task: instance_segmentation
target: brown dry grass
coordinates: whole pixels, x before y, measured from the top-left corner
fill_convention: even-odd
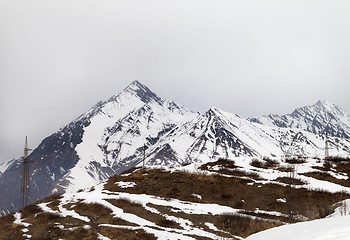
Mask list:
[[[104,227],[98,227],[98,232],[104,236],[109,238],[112,239],[134,240],[154,240],[158,239],[152,234],[148,233],[141,229],[135,230],[124,229],[111,227],[107,227],[103,226]]]
[[[329,173],[325,172],[310,172],[306,173],[301,174],[308,177],[311,177],[317,179],[326,181],[335,183],[346,187],[350,187],[350,183],[349,179],[347,180],[342,179],[338,179],[330,175]]]
[[[306,159],[301,157],[289,157],[291,158],[286,158],[285,161],[286,163],[293,164],[301,164],[306,163]]]
[[[136,226],[136,224],[129,222],[128,222],[117,217],[112,215],[112,210],[111,210],[100,204],[94,203],[87,204],[85,203],[74,204],[73,210],[80,214],[80,215],[88,217],[91,221],[90,225],[95,226],[98,224],[106,224],[121,225],[132,226]]]
[[[287,177],[280,177],[273,180],[275,181],[287,184],[294,185],[303,185],[307,184],[307,183],[299,179]]]
[[[0,218],[0,233],[1,238],[0,239],[24,239],[22,235],[21,228],[13,223],[15,219],[13,215],[7,215]]]
[[[203,170],[207,170],[211,167],[216,166],[221,166],[222,168],[231,169],[237,168],[234,161],[232,160],[231,160],[220,158],[220,159],[214,162],[210,162],[201,166],[202,171]]]
[[[147,210],[141,205],[131,201],[127,199],[117,199],[119,200],[111,199],[113,200],[108,200],[111,204],[124,210],[124,212],[134,214],[138,216],[142,216],[142,218],[155,223],[160,226],[164,227],[168,227],[180,229],[181,228],[178,223],[168,220],[164,217],[158,214],[153,213]]]
[[[257,159],[253,159],[250,163],[250,165],[258,168],[262,168],[266,169],[278,167],[279,165],[280,164],[276,161],[268,158],[264,158],[263,161]]]
[[[332,210],[331,205],[345,197],[340,193],[334,194],[322,191],[313,191],[305,189],[298,189],[291,187],[284,187],[279,184],[259,184],[250,179],[246,179],[239,177],[248,175],[242,171],[231,161],[220,159],[219,161],[201,166],[203,170],[212,170],[214,166],[217,172],[224,173],[232,177],[215,174],[206,175],[183,172],[169,172],[158,169],[153,170],[147,169],[133,169],[128,171],[131,175],[125,176],[113,176],[105,185],[106,189],[113,192],[124,192],[153,195],[167,199],[172,198],[191,202],[214,203],[244,210],[242,213],[271,220],[278,220],[284,222],[294,222],[296,214],[302,215],[312,219],[327,216]],[[28,229],[33,239],[97,239],[97,232],[112,239],[155,239],[155,236],[137,228],[137,224],[124,221],[111,214],[111,210],[99,204],[88,204],[81,202],[67,204],[64,207],[75,211],[81,215],[88,217],[92,221],[87,223],[71,217],[63,218],[56,214],[44,213],[35,205],[29,206],[22,210],[24,221],[32,224]],[[216,216],[208,214],[200,215],[194,215],[170,211],[170,207],[159,206],[150,203],[146,205],[157,209],[164,214],[187,219],[197,227],[222,237],[230,238],[232,234],[245,237],[255,232],[278,225],[279,223],[248,218],[228,213]],[[148,211],[141,205],[128,199],[107,200],[115,206],[140,217],[155,223],[159,226],[179,229],[182,227],[178,223],[171,221],[160,215]],[[12,215],[0,218],[0,239],[24,239],[21,232],[22,226],[13,225],[14,219]],[[263,210],[280,212],[290,216],[290,218],[273,216],[268,214],[254,214],[256,208]],[[56,209],[60,201],[60,196],[53,196],[45,200],[52,209]],[[334,166],[345,171],[349,171],[349,163],[339,160],[331,162]],[[115,183],[119,181],[126,181],[135,182],[137,186],[130,188],[119,188]],[[288,184],[304,184],[292,178],[279,178],[275,180]],[[111,227],[101,227],[100,224],[109,224],[136,227],[135,230]],[[230,233],[215,232],[204,224],[207,222],[214,223],[217,228]],[[279,167],[271,160],[265,158],[262,162],[264,167]],[[284,198],[288,201],[284,203],[276,201],[280,198]],[[193,194],[201,195],[202,199],[196,198]],[[60,229],[57,225],[62,225],[64,229]],[[90,228],[83,228],[86,224]],[[321,177],[330,177],[326,175]]]
[[[225,213],[227,214],[222,214],[217,220],[215,224],[217,227],[231,233],[245,238],[246,237],[257,232],[265,230],[274,227],[279,226],[282,224],[272,221],[267,221],[246,217],[242,217],[238,215],[229,213]]]
[[[253,211],[243,210],[236,212],[239,213],[244,214],[250,216],[258,217],[262,219],[267,219],[276,221],[276,223],[281,222],[288,222],[290,221],[289,217],[285,216],[277,216],[272,214],[262,213],[256,213]]]
[[[348,157],[331,156],[330,156],[326,158],[327,161],[336,162],[350,162],[350,158]]]
[[[187,214],[183,212],[179,211],[175,212],[171,210],[180,210],[169,206],[164,206],[156,205],[148,202],[147,206],[154,208],[163,213],[166,214],[187,220],[188,220],[193,223],[193,225],[204,230],[205,231],[213,233],[221,237],[230,238],[234,239],[236,238],[232,238],[232,235],[212,230],[205,224],[209,222],[215,223],[217,222],[220,216],[208,214]],[[197,237],[193,236],[191,236],[195,238]],[[201,239],[203,238],[198,238]]]
[[[41,212],[41,210],[37,205],[33,204],[31,205],[30,205],[26,207],[20,211],[22,215],[22,218],[26,218],[35,214]]]
[[[322,167],[318,167],[316,166],[312,168],[314,168],[323,171],[330,171],[332,167],[333,168],[338,172],[345,173],[350,179],[350,158],[334,157],[330,157],[326,158]]]
[[[241,209],[252,210],[259,208],[268,211],[276,211],[287,214],[290,213],[292,207],[294,212],[310,218],[323,217],[322,206],[329,206],[341,199],[341,193],[334,194],[326,192],[316,191],[312,191],[304,189],[287,188],[277,184],[270,184],[258,185],[260,184],[247,185],[252,183],[250,180],[216,175],[201,175],[184,172],[177,172],[171,173],[160,170],[150,170],[142,169],[128,176],[115,176],[111,178],[105,186],[106,189],[112,191],[123,191],[133,193],[154,195],[166,198],[175,198],[187,201],[209,203],[215,203]],[[131,181],[137,183],[136,187],[125,189],[120,188],[114,183],[118,181]],[[278,198],[286,198],[288,204],[277,202]],[[195,198],[192,194],[196,194],[201,195],[202,199]]]
[[[236,166],[234,161],[230,160],[223,159],[219,159],[219,160],[214,162],[210,162],[201,166],[200,169],[203,170],[209,171],[226,175],[228,175],[240,177],[248,177],[256,180],[260,180],[261,178],[257,173],[253,172],[249,172],[242,169]],[[212,168],[216,166],[217,168],[218,166],[218,170],[213,170]]]

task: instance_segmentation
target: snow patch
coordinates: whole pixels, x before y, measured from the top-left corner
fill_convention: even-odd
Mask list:
[[[294,239],[303,240],[350,240],[350,216],[346,216],[344,217],[339,217],[322,219],[281,226],[263,231],[250,236],[245,240],[296,240]]]
[[[136,186],[137,184],[134,182],[125,182],[122,181],[114,183],[119,187],[122,188],[131,188]]]

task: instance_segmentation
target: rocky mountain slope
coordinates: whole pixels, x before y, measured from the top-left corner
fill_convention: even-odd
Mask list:
[[[336,105],[324,100],[319,100],[316,104],[295,109],[292,113],[280,116],[276,114],[272,114],[265,116],[254,118],[249,119],[250,121],[270,126],[275,126],[285,128],[295,128],[311,132],[315,134],[320,134],[324,135],[326,134],[329,136],[350,139],[350,113],[345,111],[341,109]]]
[[[253,123],[242,118],[235,114],[228,113],[216,108],[213,108],[191,121],[175,128],[162,138],[159,143],[148,150],[147,161],[150,165],[173,165],[177,166],[188,163],[194,162],[198,162],[202,163],[215,160],[219,158],[226,158],[233,159],[237,157],[261,157],[265,156],[270,157],[297,156],[324,156],[324,149],[325,139],[324,135],[317,135],[303,130],[287,128],[274,127]],[[349,139],[342,139],[333,137],[329,137],[328,143],[332,147],[337,146],[337,152],[332,152],[338,155],[347,155],[350,149]]]
[[[197,114],[173,102],[161,99],[145,86],[136,80],[120,93],[103,102],[99,102],[95,106],[75,120],[55,133],[43,140],[41,144],[28,156],[34,162],[30,164],[31,186],[31,200],[35,201],[53,193],[73,192],[82,188],[91,186],[105,180],[110,176],[118,173],[139,163],[143,158],[143,146],[156,144],[158,139],[176,125],[193,119]],[[12,163],[0,177],[0,191],[4,194],[0,201],[0,206],[10,211],[15,210],[18,206],[20,182],[21,168],[18,160]]]
[[[260,124],[263,120],[246,120],[234,114],[228,113],[214,107],[201,115],[171,101],[161,99],[148,88],[136,80],[120,93],[113,96],[106,101],[99,103],[81,116],[44,140],[28,157],[35,162],[30,164],[31,188],[31,198],[32,202],[55,193],[72,193],[84,188],[88,188],[101,182],[116,174],[137,165],[158,166],[181,166],[193,163],[200,164],[216,161],[220,158],[255,157],[255,158],[270,157],[299,156],[323,156],[325,136],[321,130],[320,124],[327,120],[319,120],[323,115],[327,116],[329,129],[337,130],[337,134],[329,135],[329,144],[334,155],[348,156],[350,149],[350,140],[347,136],[349,125],[347,125],[345,112],[336,107],[322,107],[322,102],[315,104],[320,105],[314,128],[319,132],[313,132],[307,127],[301,129],[292,124],[280,126],[270,123]],[[20,183],[21,167],[19,160],[6,165],[0,175],[0,190],[3,194],[0,200],[0,207],[10,211],[16,210],[18,206]],[[299,110],[299,123],[311,124],[310,120],[314,113],[304,114],[315,111],[311,106],[309,110]]]

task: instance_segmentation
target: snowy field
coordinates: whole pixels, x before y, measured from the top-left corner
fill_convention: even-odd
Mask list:
[[[245,239],[248,240],[350,240],[350,214],[349,216],[335,217],[304,222],[294,224],[286,225],[279,227],[274,228],[254,234]]]

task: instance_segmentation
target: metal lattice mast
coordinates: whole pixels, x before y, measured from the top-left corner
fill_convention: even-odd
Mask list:
[[[326,133],[325,142],[325,158],[328,158],[329,156],[329,150],[328,141],[328,137]]]
[[[21,188],[21,192],[20,207],[21,209],[28,205],[29,201],[30,192],[29,171],[29,163],[30,161],[28,159],[29,151],[32,150],[28,148],[27,136],[26,135],[24,151],[24,155],[22,163],[22,171]]]
[[[145,167],[145,154],[146,146],[144,143],[143,150],[143,167]]]

